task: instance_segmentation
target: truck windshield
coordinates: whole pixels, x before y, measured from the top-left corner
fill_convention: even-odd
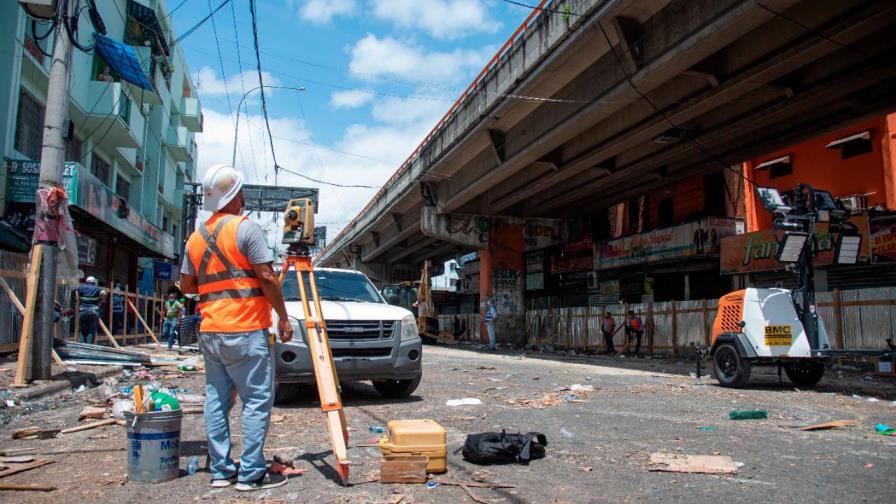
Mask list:
[[[354,301],[374,303],[383,303],[377,291],[364,275],[358,273],[331,271],[316,271],[315,278],[321,300],[346,301]],[[301,301],[296,274],[291,269],[283,283],[283,293],[285,301]],[[310,298],[310,289],[307,275],[303,274],[306,293]]]

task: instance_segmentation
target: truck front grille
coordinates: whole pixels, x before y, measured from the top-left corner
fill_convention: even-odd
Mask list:
[[[383,340],[392,338],[392,334],[394,321],[345,321],[327,320],[328,337],[332,340]]]

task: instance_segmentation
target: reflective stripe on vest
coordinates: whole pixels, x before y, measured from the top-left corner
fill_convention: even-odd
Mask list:
[[[199,309],[203,316],[200,328],[201,332],[244,332],[271,328],[271,307],[261,288],[261,284],[248,260],[239,250],[237,239],[239,226],[245,218],[241,216],[216,214],[205,223],[199,226],[187,242],[187,258],[194,266],[198,282],[199,300]]]

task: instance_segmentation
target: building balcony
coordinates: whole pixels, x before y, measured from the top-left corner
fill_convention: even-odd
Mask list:
[[[161,73],[157,66],[152,65],[152,55],[150,47],[140,46],[133,46],[137,54],[141,66],[152,83],[156,90],[155,92],[147,90],[128,82],[124,83],[127,88],[136,101],[142,104],[155,105],[161,105],[162,101],[158,91],[160,82],[164,86]]]
[[[181,123],[190,131],[194,133],[202,132],[203,126],[203,116],[202,116],[200,103],[197,98],[185,97],[182,99],[181,112]]]
[[[186,162],[191,160],[191,156],[190,145],[188,141],[188,131],[186,127],[180,126],[169,126],[166,133],[165,141],[165,145],[174,160],[180,162]]]
[[[124,84],[117,82],[91,81],[88,85],[88,102],[92,104],[84,120],[85,127],[91,131],[97,131],[101,142],[112,147],[129,148],[139,147],[143,141],[145,126],[145,120],[136,108],[132,111],[131,100],[125,92]]]

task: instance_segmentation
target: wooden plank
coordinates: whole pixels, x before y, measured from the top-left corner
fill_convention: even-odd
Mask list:
[[[105,335],[112,345],[113,347],[121,349],[121,347],[115,338],[106,326],[102,319],[102,317],[98,317],[98,322],[99,326]]]
[[[672,341],[672,352],[674,356],[677,356],[679,352],[678,345],[678,335],[677,312],[677,301],[673,300],[671,303]]]
[[[55,486],[36,484],[14,484],[0,483],[0,491],[52,491],[57,490]]]
[[[0,276],[12,278],[27,279],[27,274],[26,272],[10,270],[0,269]]]
[[[146,329],[158,348],[161,350],[162,348],[161,344],[152,330],[146,323],[142,316],[138,312],[136,308],[132,302],[129,299],[127,302],[129,306],[134,312],[136,317],[143,325]]]
[[[410,456],[385,456],[380,466],[380,483],[396,483],[400,484],[417,483],[426,483],[427,479],[426,465],[429,459],[425,456]]]
[[[44,245],[40,244],[34,244],[32,251],[32,259],[30,268],[27,279],[26,301],[25,306],[26,310],[24,315],[20,334],[19,351],[14,385],[19,386],[24,386],[26,382],[27,367],[31,359],[31,346],[32,334],[34,327],[34,321],[35,309],[37,298],[37,282],[40,269]]]
[[[6,469],[0,470],[0,478],[27,471],[50,464],[54,463],[54,460],[43,459],[41,460],[37,460],[33,462],[24,464],[17,464],[16,466],[12,466]]]
[[[88,430],[108,425],[116,424],[120,422],[124,423],[124,421],[113,418],[90,423],[77,426],[60,431],[61,434],[68,434],[85,430]]]

